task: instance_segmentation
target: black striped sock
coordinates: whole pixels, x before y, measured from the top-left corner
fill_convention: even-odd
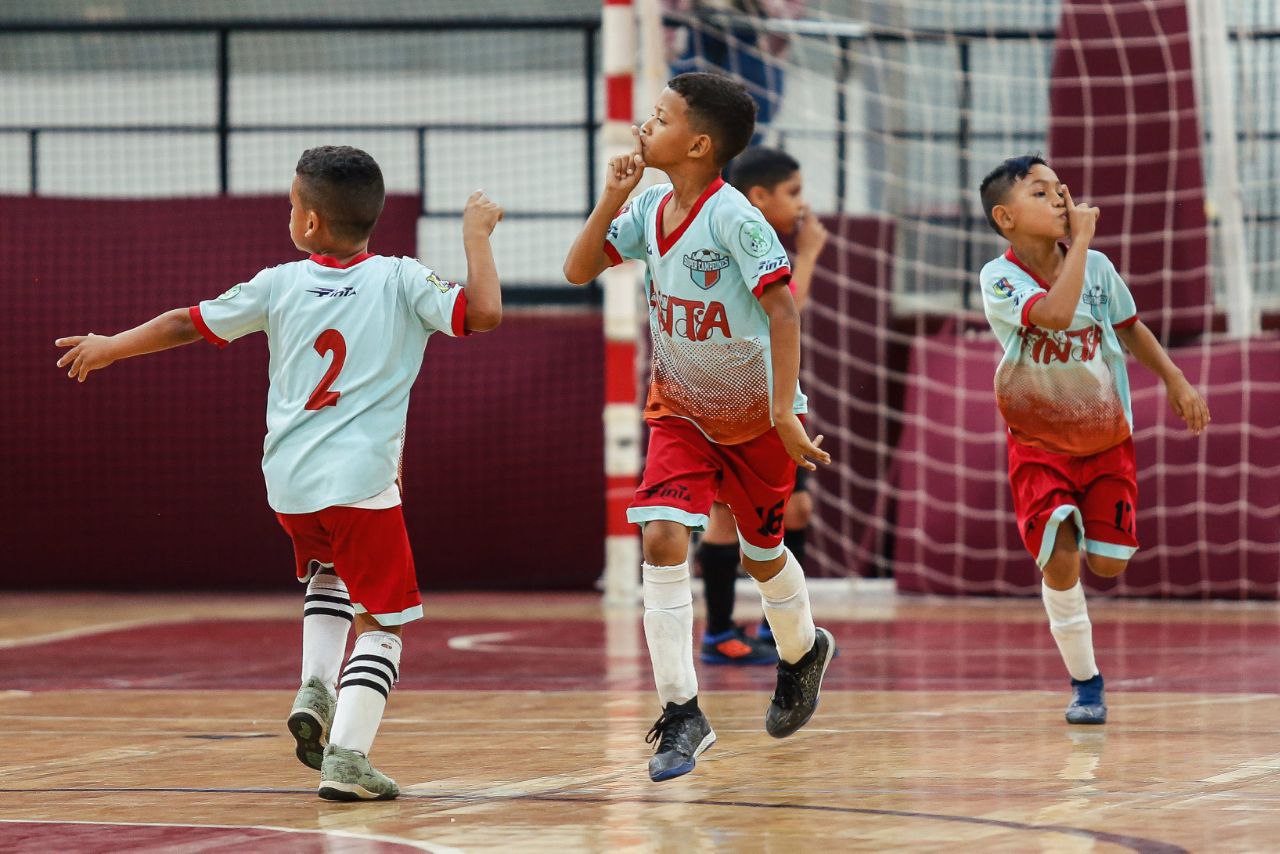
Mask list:
[[[332,690],[335,688],[350,627],[354,618],[354,611],[346,586],[338,576],[328,572],[315,575],[309,582],[304,600],[303,629],[302,682],[314,678],[320,680]]]

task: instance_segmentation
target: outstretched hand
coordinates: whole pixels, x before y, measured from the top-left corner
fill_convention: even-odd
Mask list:
[[[811,441],[801,421],[793,413],[776,420],[776,429],[787,453],[796,464],[811,471],[816,471],[817,467],[814,461],[820,462],[825,465],[831,462],[831,456],[820,448],[824,437],[820,435]]]
[[[606,170],[606,190],[620,191],[629,194],[638,184],[644,173],[645,163],[641,145],[639,128],[632,126],[633,148],[629,153],[610,158]]]
[[[71,348],[56,362],[58,368],[69,367],[68,377],[83,383],[90,372],[104,368],[112,364],[116,359],[112,352],[110,337],[89,333],[88,335],[64,337],[55,340],[55,346]]]

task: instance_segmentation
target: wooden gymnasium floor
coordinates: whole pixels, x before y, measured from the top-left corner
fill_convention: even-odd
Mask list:
[[[0,851],[230,851],[816,851],[947,850],[1079,852],[1280,851],[1280,612],[1277,605],[1094,602],[1095,637],[1109,688],[1111,722],[1104,727],[1069,727],[1062,721],[1066,680],[1038,601],[955,601],[910,599],[874,592],[818,597],[814,609],[840,642],[818,713],[808,727],[784,742],[765,736],[761,720],[772,684],[772,670],[699,667],[703,701],[720,739],[691,775],[659,785],[647,780],[645,734],[657,712],[637,608],[608,616],[590,595],[431,596],[425,621],[408,630],[402,680],[393,696],[373,757],[406,791],[399,801],[377,804],[332,804],[315,798],[316,774],[296,762],[284,723],[295,688],[300,632],[298,597],[17,595],[0,596]],[[758,617],[758,604],[742,599],[739,616]]]

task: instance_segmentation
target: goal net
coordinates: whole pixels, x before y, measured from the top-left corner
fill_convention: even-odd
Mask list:
[[[1280,580],[1280,341],[1266,331],[1280,306],[1280,66],[1280,11],[1270,3],[1216,4],[1193,0],[1105,0],[1029,3],[1007,0],[839,3],[740,1],[675,3],[664,20],[672,69],[724,70],[744,80],[761,106],[760,142],[785,149],[801,162],[806,196],[833,232],[819,264],[806,314],[802,384],[812,401],[812,430],[824,434],[835,462],[816,477],[809,572],[822,575],[896,576],[898,589],[938,593],[1031,594],[1039,590],[1039,574],[1019,538],[1008,485],[1004,429],[991,390],[1000,350],[983,317],[976,274],[1007,247],[985,224],[976,189],[983,176],[1006,157],[1041,151],[1077,197],[1103,209],[1094,247],[1109,255],[1132,289],[1142,317],[1208,401],[1214,421],[1198,438],[1169,412],[1161,383],[1130,358],[1139,475],[1138,554],[1120,580],[1093,583],[1123,595],[1275,598]]]

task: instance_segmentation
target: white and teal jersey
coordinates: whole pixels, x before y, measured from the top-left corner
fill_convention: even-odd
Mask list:
[[[191,315],[204,337],[220,346],[257,330],[267,333],[270,355],[263,466],[270,506],[280,513],[308,513],[332,506],[359,502],[387,490],[397,477],[410,391],[422,363],[425,345],[431,333],[464,334],[466,291],[455,283],[444,281],[414,259],[364,255],[342,268],[332,259],[314,255],[309,259],[265,269],[248,281],[192,308]]]
[[[1132,434],[1132,414],[1125,356],[1114,330],[1134,325],[1138,318],[1133,296],[1109,259],[1102,252],[1088,251],[1082,295],[1070,327],[1062,332],[1035,327],[1029,320],[1030,307],[1046,296],[1050,285],[1022,265],[1011,250],[984,265],[980,277],[985,315],[1005,351],[995,377],[996,402],[1015,440],[1025,444],[1075,456],[1088,456],[1114,447]]]
[[[767,285],[790,278],[789,260],[773,229],[739,191],[718,179],[707,188],[682,224],[663,237],[661,223],[664,209],[673,197],[672,184],[654,185],[619,210],[608,231],[605,250],[615,265],[625,259],[645,260],[650,329],[653,344],[652,378],[645,415],[650,419],[673,416],[689,419],[715,443],[736,445],[761,435],[772,427],[772,371],[769,320],[758,299]],[[807,399],[796,387],[794,412],[807,412]]]

